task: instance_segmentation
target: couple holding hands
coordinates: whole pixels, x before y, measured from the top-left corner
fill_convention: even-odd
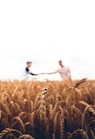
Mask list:
[[[26,67],[24,71],[24,80],[28,80],[30,74],[31,75],[35,76],[39,75],[48,74],[52,74],[59,73],[62,80],[71,80],[71,75],[69,67],[64,66],[61,59],[60,61],[59,59],[58,63],[60,67],[59,69],[58,69],[53,72],[47,73],[43,73],[35,74],[31,72],[29,68],[32,66],[32,62],[30,61],[26,62]]]

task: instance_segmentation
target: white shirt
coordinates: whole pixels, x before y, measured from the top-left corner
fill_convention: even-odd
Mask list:
[[[57,71],[56,69],[56,73],[59,73],[63,81],[64,80],[68,80],[70,77],[70,69],[67,67],[63,67],[59,68]]]
[[[20,79],[23,80],[29,81],[31,79],[31,75],[30,74],[25,71],[27,70],[23,70],[21,76],[20,74]]]
[[[31,74],[29,73],[31,73],[29,68],[27,66],[22,72],[21,76],[20,77],[21,81],[22,80],[30,81],[31,79]]]

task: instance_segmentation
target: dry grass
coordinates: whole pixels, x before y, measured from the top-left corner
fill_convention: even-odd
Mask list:
[[[47,80],[42,82],[38,81],[24,82],[26,81],[12,81],[14,82],[8,81],[0,81],[0,139],[55,139],[95,139],[95,81],[93,81],[85,79],[81,79],[83,80],[70,81],[72,82],[66,81],[49,81]]]

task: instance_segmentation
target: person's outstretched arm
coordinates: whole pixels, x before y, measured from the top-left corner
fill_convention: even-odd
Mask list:
[[[39,74],[35,74],[29,71],[29,68],[26,67],[26,72],[31,75],[36,76]]]
[[[44,74],[54,74],[58,72],[56,70],[55,72],[43,73]]]
[[[33,75],[34,76],[38,75],[39,74],[35,74],[31,72],[29,74]]]

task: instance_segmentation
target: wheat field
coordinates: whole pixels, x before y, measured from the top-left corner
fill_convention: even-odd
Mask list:
[[[0,139],[95,139],[95,81],[93,80],[81,79],[83,80],[65,81],[47,81],[49,80],[41,81],[28,81],[30,82],[22,81],[0,81]]]

